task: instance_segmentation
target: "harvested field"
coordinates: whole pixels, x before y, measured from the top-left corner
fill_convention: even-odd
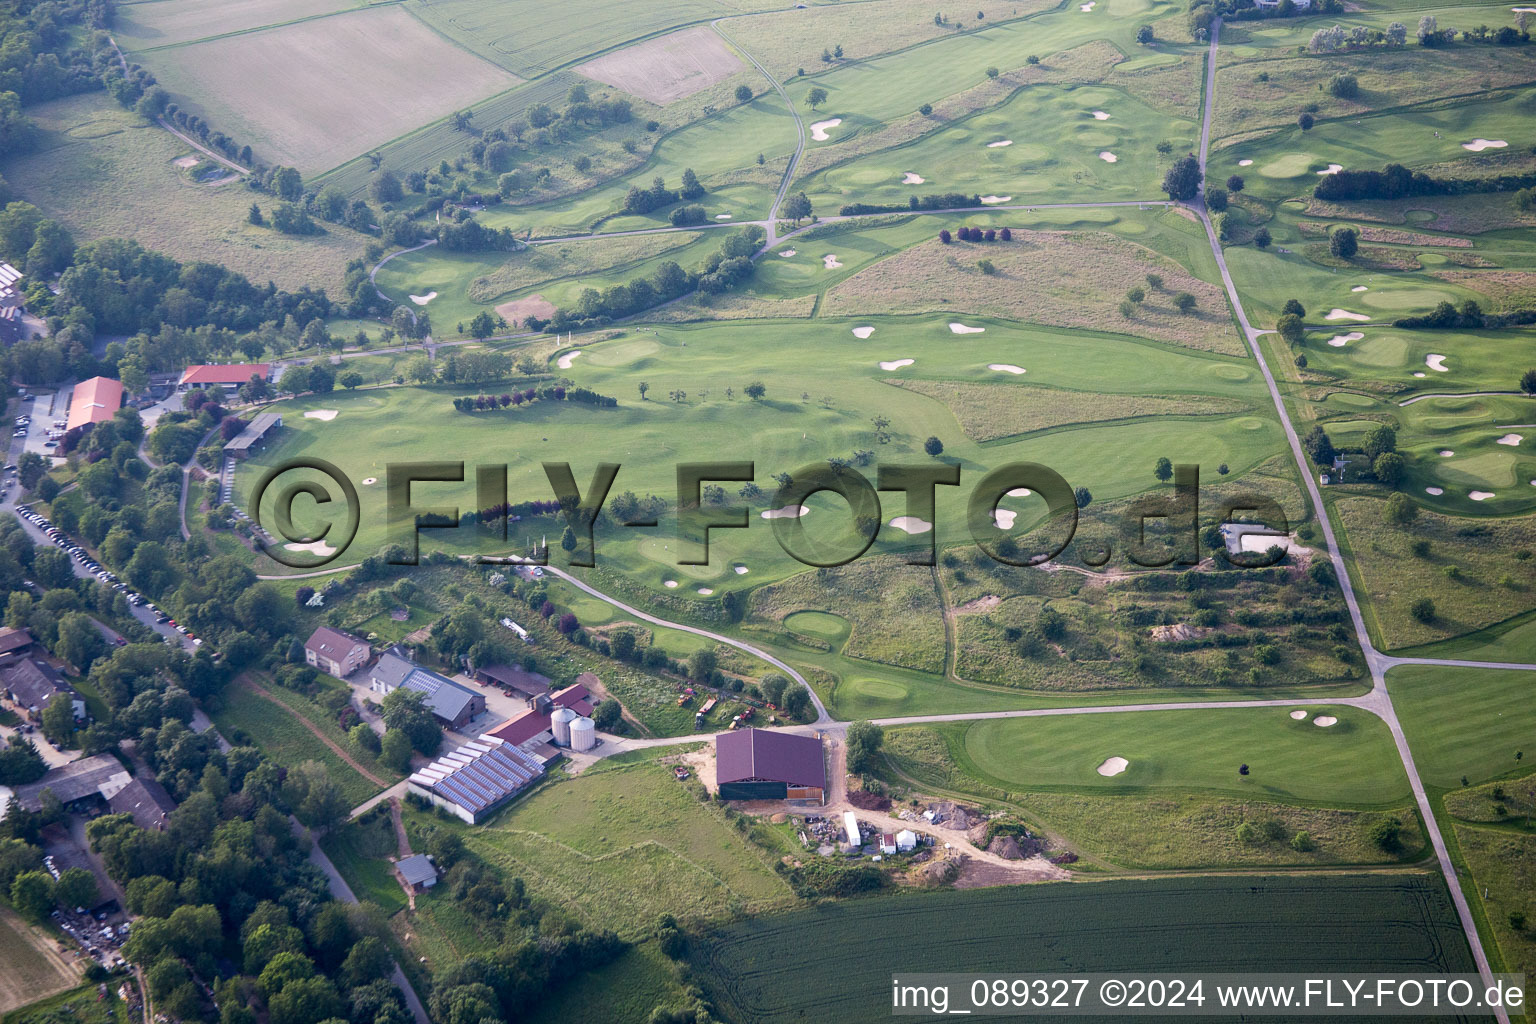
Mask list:
[[[690,96],[740,70],[745,65],[719,35],[707,26],[698,26],[605,54],[574,69],[578,73],[659,105],[663,105]]]
[[[21,920],[9,907],[0,906],[0,962],[6,966],[0,973],[0,1013],[6,1013],[50,995],[63,991],[78,983],[79,977],[77,970],[59,951],[57,943]]]
[[[155,0],[155,2],[127,3],[119,6],[112,27],[114,40],[126,51],[143,50],[259,28],[346,10],[355,5],[347,0],[202,0]]]
[[[307,176],[323,171],[415,128],[515,85],[519,79],[489,64],[468,56],[400,8],[393,7],[354,12],[177,48],[154,61],[155,74],[183,107],[200,110],[230,135],[249,142],[264,161],[294,166]],[[451,76],[437,73],[440,67],[453,67]]]
[[[548,319],[556,310],[555,305],[538,293],[523,298],[499,304],[495,308],[496,313],[505,319],[513,327],[521,326],[527,317],[536,317],[540,319]]]
[[[825,315],[863,315],[874,313],[968,312],[1052,325],[1134,334],[1209,351],[1237,354],[1242,350],[1230,323],[1225,295],[1219,287],[1194,277],[1172,261],[1141,246],[1101,232],[1045,232],[1017,230],[1012,242],[978,245],[925,242],[853,275],[826,293],[820,312]],[[1131,320],[1117,311],[1127,283],[1139,280],[1151,269],[1163,275],[1165,291],[1151,293]],[[1181,315],[1171,307],[1171,295],[1182,290],[1195,295],[1200,306],[1193,315]],[[974,263],[983,254],[996,266],[996,274],[983,274]]]
[[[1231,399],[1197,395],[1175,397],[1095,394],[1018,384],[987,384],[893,379],[889,383],[941,401],[953,412],[965,433],[979,443],[1068,425],[1160,416],[1207,416],[1230,415],[1248,407]]]
[[[607,0],[569,0],[546,11],[537,11],[526,4],[507,3],[503,0],[410,0],[406,7],[427,24],[483,58],[525,78],[536,77],[603,50],[668,29],[701,22],[728,12],[706,0],[631,0],[619,5]]]
[[[263,285],[268,279],[289,290],[311,285],[339,295],[346,261],[361,255],[369,239],[342,226],[325,225],[326,234],[299,237],[247,224],[247,211],[254,198],[267,210],[269,198],[255,196],[237,183],[212,188],[193,184],[177,170],[174,162],[188,153],[185,143],[121,107],[98,91],[32,106],[27,109],[42,131],[41,147],[35,152],[6,159],[3,174],[21,195],[67,227],[78,244],[102,238],[128,238],[182,261],[202,260],[222,264]]]
[[[564,277],[602,273],[656,257],[684,247],[702,237],[703,232],[677,232],[661,234],[627,236],[533,246],[513,254],[493,272],[476,277],[469,285],[468,296],[473,302],[486,303],[506,294]]]

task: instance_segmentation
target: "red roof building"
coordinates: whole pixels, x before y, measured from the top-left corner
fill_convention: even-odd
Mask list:
[[[65,429],[71,429],[112,419],[115,413],[123,405],[124,389],[120,381],[98,376],[81,382],[74,387]]]
[[[720,798],[727,800],[782,800],[824,803],[827,778],[822,741],[818,738],[771,730],[749,728],[722,734],[716,738],[717,776]]]
[[[269,378],[271,370],[270,364],[261,364],[194,365],[186,367],[179,381],[179,387],[183,389],[199,386],[222,386],[228,388],[236,388],[248,382],[253,375],[265,380]]]

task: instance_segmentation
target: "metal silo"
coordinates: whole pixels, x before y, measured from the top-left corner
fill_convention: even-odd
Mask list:
[[[569,748],[571,740],[571,722],[579,717],[575,712],[565,707],[558,707],[551,716],[551,722],[554,741],[556,745]]]
[[[577,717],[569,724],[570,747],[576,751],[584,751],[592,749],[596,745],[595,722],[589,717]]]

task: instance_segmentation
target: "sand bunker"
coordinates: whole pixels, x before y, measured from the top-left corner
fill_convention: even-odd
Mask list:
[[[843,266],[833,253],[822,256],[825,269],[835,269]]]
[[[1012,139],[1006,140],[996,141],[986,144],[986,148],[1000,148],[1010,146],[1014,143]]]
[[[1101,121],[1110,119],[1110,115],[1106,112],[1100,110],[1092,111],[1092,116],[1097,120]]]
[[[675,588],[678,586],[678,582],[674,580],[668,580],[663,581],[663,585],[668,589]]]
[[[893,371],[908,365],[912,365],[916,360],[910,358],[887,361],[882,361],[878,364],[881,369],[887,371]]]
[[[747,566],[741,565],[733,567],[735,574],[739,575],[743,575],[747,574],[749,570]]]
[[[1363,322],[1371,320],[1369,316],[1356,313],[1340,308],[1333,308],[1324,318],[1329,321],[1342,320],[1347,320]]]
[[[1463,143],[1462,148],[1474,152],[1480,152],[1486,149],[1494,148],[1496,149],[1508,147],[1507,141],[1503,140],[1490,140],[1479,138],[1469,143]]]
[[[792,249],[788,249],[779,252],[778,255],[783,258],[791,258],[797,254],[797,250]]]
[[[1432,496],[1441,496],[1444,492],[1443,488],[1433,486],[1429,486],[1425,488],[1426,493]]]
[[[581,350],[575,350],[560,357],[557,363],[558,368],[563,369],[567,369],[571,368],[572,362],[581,355]]]
[[[1426,364],[1432,369],[1439,372],[1448,372],[1448,368],[1444,364],[1446,356],[1438,354],[1431,354],[1426,357]]]
[[[1439,450],[1437,454],[1442,457],[1451,457],[1455,454],[1453,450],[1446,449],[1448,450]]]
[[[1013,525],[1018,513],[1012,510],[1000,509],[995,508],[992,513],[994,524],[997,529],[1005,531],[1011,529]]]
[[[419,306],[424,306],[437,297],[438,293],[434,290],[424,295],[417,295],[413,294],[409,295],[410,300],[415,304]]]
[[[1496,493],[1478,490],[1474,490],[1468,493],[1471,500],[1480,502],[1490,498],[1494,498]]]
[[[1335,725],[1338,720],[1335,716],[1321,715],[1313,719],[1313,724],[1317,726],[1326,728]]]
[[[1308,716],[1308,712],[1301,710],[1297,710],[1290,713],[1290,717],[1294,720],[1305,720]]]
[[[894,518],[890,522],[891,526],[908,534],[913,535],[925,533],[932,529],[932,523],[917,517],[902,516]]]
[[[826,129],[836,127],[842,123],[841,118],[835,118],[811,124],[812,139],[816,141],[825,141],[829,139]]]
[[[1358,293],[1368,291],[1368,287],[1363,285],[1359,285],[1351,288],[1351,292]]]
[[[790,505],[779,509],[764,510],[761,514],[762,519],[772,520],[784,518],[788,519],[799,518],[808,513],[808,507],[803,505]]]
[[[1327,176],[1335,174],[1343,169],[1342,165],[1334,163],[1330,163],[1326,170],[1316,172],[1320,176]]]
[[[322,539],[309,543],[288,543],[284,545],[285,550],[307,553],[323,556],[333,555],[338,550]]]
[[[851,333],[856,337],[862,340],[870,337],[874,332],[875,328],[872,326],[859,326],[851,329]]]
[[[318,409],[307,411],[303,414],[304,418],[321,420],[322,421],[331,421],[338,415],[338,411],[334,409]]]
[[[732,219],[732,215],[728,213],[723,213],[715,215],[714,220],[721,221],[728,220]]]
[[[1327,344],[1333,347],[1344,347],[1348,342],[1362,339],[1365,336],[1360,332],[1351,332],[1335,336],[1328,340]]]
[[[1098,155],[1100,159],[1111,164],[1117,162],[1118,158],[1114,153],[1107,151],[1101,151]]]
[[[364,486],[370,486],[378,482],[376,477],[369,477],[363,479],[360,483]]]
[[[921,184],[926,181],[923,177],[913,172],[905,172],[901,183],[906,184]]]
[[[697,593],[704,596],[709,596],[713,594],[713,589],[706,587],[701,587],[697,589]]]
[[[987,195],[979,198],[982,204],[991,205],[1009,202],[1013,198],[1010,196]]]
[[[1089,2],[1078,5],[1081,12],[1091,12],[1096,5],[1096,0],[1089,0]]]
[[[1255,162],[1251,159],[1244,159],[1238,161],[1238,166],[1243,167],[1251,166]]]
[[[1027,488],[1015,488],[1006,492],[1005,497],[1029,497],[1033,492]]]
[[[1424,378],[1428,375],[1421,371],[1417,371],[1412,374],[1413,377],[1418,378]]]
[[[1495,443],[1503,445],[1513,446],[1517,446],[1521,443],[1523,439],[1522,435],[1511,433],[1498,438]]]
[[[960,335],[982,333],[985,331],[985,327],[974,327],[956,322],[950,322],[948,326],[952,333]]]
[[[1110,777],[1123,773],[1128,767],[1129,761],[1123,757],[1115,756],[1106,759],[1096,770],[1101,776]]]
[[[987,366],[989,370],[1014,374],[1023,374],[1027,372],[1024,368],[1011,364],[992,363]]]

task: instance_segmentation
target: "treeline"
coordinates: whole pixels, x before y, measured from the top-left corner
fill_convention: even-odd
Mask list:
[[[622,207],[622,213],[635,215],[646,214],[681,201],[692,201],[703,197],[707,193],[692,169],[684,169],[681,181],[681,187],[677,190],[668,189],[662,176],[654,177],[651,189],[641,189],[637,186],[631,187],[626,194]]]
[[[1330,201],[1389,200],[1421,196],[1451,195],[1513,191],[1536,186],[1536,173],[1498,175],[1484,178],[1436,178],[1421,172],[1411,171],[1401,164],[1388,164],[1381,171],[1363,170],[1343,170],[1322,177],[1314,189],[1315,198]]]
[[[1342,0],[1315,0],[1309,8],[1301,9],[1291,0],[1282,0],[1278,6],[1273,8],[1259,8],[1250,0],[1193,0],[1189,8],[1188,23],[1191,34],[1198,40],[1208,39],[1211,20],[1217,17],[1234,21],[1292,17],[1319,14],[1338,14],[1344,11]]]
[[[982,206],[979,194],[949,193],[921,195],[910,196],[907,204],[883,204],[853,203],[842,206],[839,211],[840,216],[859,216],[871,214],[958,209]]]
[[[1421,315],[1402,317],[1392,321],[1395,327],[1410,329],[1479,329],[1526,325],[1536,323],[1536,308],[1524,307],[1499,313],[1484,313],[1476,301],[1467,299],[1458,307],[1447,301],[1440,302],[1431,313]]]
[[[680,297],[696,289],[709,294],[718,294],[735,289],[753,276],[756,266],[752,259],[766,236],[761,226],[752,225],[728,237],[719,250],[711,254],[698,272],[686,272],[674,260],[661,263],[652,276],[613,286],[601,292],[591,288],[584,289],[575,307],[558,309],[548,320],[529,316],[524,323],[533,330],[560,331],[591,328],[634,314]]]
[[[112,0],[61,2],[7,4],[0,12],[0,111],[0,157],[28,151],[35,147],[40,137],[33,121],[23,113],[22,106],[89,91],[102,87],[89,52],[74,45],[71,29],[76,25],[88,28],[109,26],[115,13]]]
[[[453,400],[453,406],[458,411],[468,413],[499,410],[540,401],[570,401],[602,407],[617,407],[617,398],[606,396],[586,388],[555,384],[537,388],[529,388],[493,396],[484,395],[459,397]]]

